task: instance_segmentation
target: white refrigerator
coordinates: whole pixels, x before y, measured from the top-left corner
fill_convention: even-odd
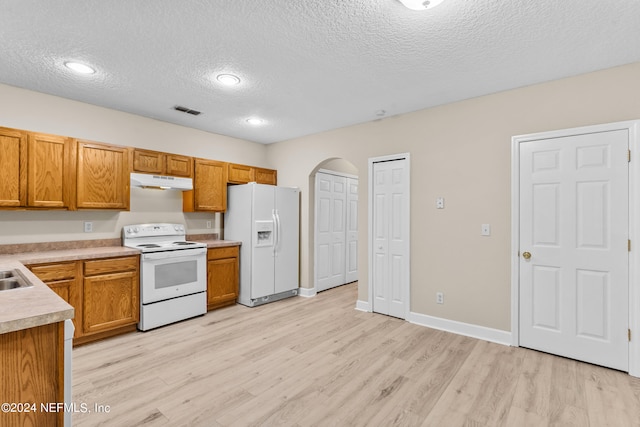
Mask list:
[[[224,239],[241,241],[240,252],[240,285],[238,303],[251,307],[297,295],[299,283],[299,189],[253,183],[228,186],[227,210],[224,219]]]

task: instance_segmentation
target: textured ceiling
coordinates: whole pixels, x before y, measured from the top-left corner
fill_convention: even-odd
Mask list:
[[[640,61],[640,0],[449,0],[428,11],[410,11],[395,0],[243,0],[0,0],[0,82],[204,130],[262,143],[274,142],[377,119],[381,109],[389,116],[531,84]],[[87,62],[98,70],[91,76],[75,76],[61,65],[68,60]],[[215,76],[223,71],[239,75],[243,84],[230,88],[215,83]],[[177,104],[203,112],[195,117],[172,110]],[[263,117],[267,123],[256,128],[244,122],[250,116]]]

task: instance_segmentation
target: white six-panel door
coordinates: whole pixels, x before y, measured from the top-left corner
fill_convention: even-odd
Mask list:
[[[316,176],[315,217],[316,224],[315,241],[315,256],[316,260],[315,273],[315,287],[318,292],[348,283],[357,279],[357,179],[325,172],[317,172]]]
[[[520,142],[519,188],[520,196],[520,263],[519,267],[520,297],[520,345],[621,370],[628,370],[628,285],[629,260],[628,132],[624,130],[610,131]]]
[[[372,275],[370,279],[373,284],[372,310],[375,312],[405,319],[408,309],[408,240],[409,226],[407,218],[408,178],[407,165],[407,159],[398,159],[391,161],[383,161],[373,163],[372,183],[373,187],[372,196]]]
[[[345,259],[346,269],[345,283],[350,283],[358,280],[358,178],[347,178],[347,187],[346,232],[346,255]]]

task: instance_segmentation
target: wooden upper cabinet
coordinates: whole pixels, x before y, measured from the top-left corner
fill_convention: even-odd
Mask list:
[[[85,141],[77,141],[77,208],[102,209],[111,209],[128,210],[130,194],[130,148]]]
[[[193,160],[191,157],[172,154],[166,154],[166,173],[171,176],[188,177],[193,177]]]
[[[228,182],[234,184],[245,184],[251,182],[256,182],[262,184],[276,185],[277,181],[277,171],[275,170],[262,168],[239,164],[229,163],[228,166]]]
[[[226,210],[227,194],[227,163],[223,162],[203,159],[194,159],[194,189],[190,191],[183,191],[183,211],[187,212],[202,211],[224,212]]]
[[[35,133],[28,133],[28,164],[27,168],[28,174],[27,205],[31,207],[58,208],[70,208],[73,194],[72,189],[73,169],[72,141],[68,138],[60,136]]]
[[[27,133],[19,130],[0,127],[0,207],[15,207],[26,206],[27,184]]]
[[[277,185],[277,171],[270,169],[259,168],[255,168],[255,181],[260,184]]]
[[[134,149],[133,154],[133,170],[137,172],[184,177],[193,177],[193,159],[190,157],[173,154],[140,149]]]
[[[154,151],[138,149],[134,149],[133,154],[133,171],[138,172],[157,174],[165,174],[165,157],[164,153]]]
[[[0,128],[0,196],[0,206],[5,207],[66,208],[73,208],[73,182],[75,166],[72,141],[68,138],[61,136],[29,132],[14,129]]]
[[[236,184],[244,184],[255,180],[254,175],[254,168],[250,166],[238,164],[230,163],[228,165],[228,182]]]

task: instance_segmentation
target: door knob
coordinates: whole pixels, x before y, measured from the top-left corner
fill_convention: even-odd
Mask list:
[[[531,253],[529,252],[523,252],[522,257],[523,255],[523,258],[527,260],[531,258]]]

